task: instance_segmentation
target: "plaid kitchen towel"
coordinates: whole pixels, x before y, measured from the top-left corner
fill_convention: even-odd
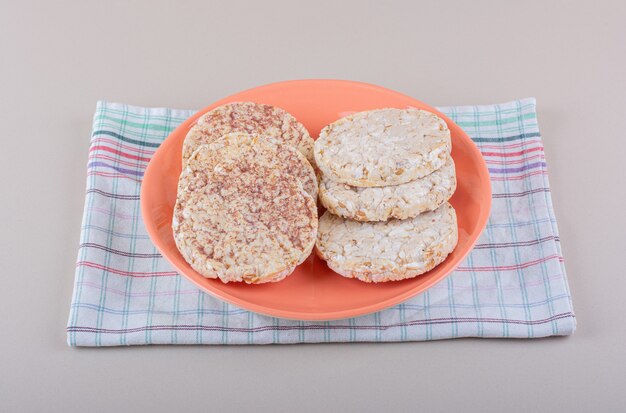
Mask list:
[[[551,201],[542,142],[537,123],[535,99],[530,98],[497,105],[452,107],[439,108],[470,134],[483,153],[490,170],[493,193],[492,212],[486,229],[472,252],[454,273],[424,293],[390,309],[357,318],[327,322],[303,322],[273,318],[253,313],[221,301],[203,292],[177,274],[151,243],[141,219],[139,198],[142,174],[155,150],[167,135],[194,111],[134,107],[122,104],[99,102],[95,113],[88,164],[86,198],[73,295],[67,330],[69,344],[73,346],[103,346],[157,344],[250,344],[320,342],[413,341],[466,337],[502,337],[529,338],[572,334],[576,324],[560,248],[557,226]]]

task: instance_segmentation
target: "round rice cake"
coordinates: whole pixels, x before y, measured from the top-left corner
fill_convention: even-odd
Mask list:
[[[414,217],[424,212],[434,210],[450,199],[456,189],[457,184],[454,163],[450,155],[445,164],[440,168],[428,175],[403,184],[381,187],[356,187],[330,180],[324,174],[321,178],[319,189],[319,198],[323,206],[336,215],[359,221],[385,221],[392,218],[405,219]]]
[[[320,219],[316,249],[318,255],[325,260],[330,268],[341,275],[350,278],[356,278],[365,282],[382,282],[408,279],[429,271],[444,260],[457,244],[458,236],[456,213],[448,202],[437,209],[406,220],[392,220],[384,222],[358,222],[336,216],[327,211]]]
[[[315,160],[319,169],[330,179],[334,181],[360,187],[370,187],[402,184],[430,174],[444,165],[451,150],[451,139],[450,132],[444,120],[430,112],[413,108],[405,109],[389,108],[356,113],[340,119],[324,128],[315,142],[314,151]]]
[[[243,132],[265,136],[271,136],[295,147],[313,164],[313,148],[314,142],[305,127],[290,114],[281,108],[269,105],[250,102],[235,102],[220,106],[200,116],[195,124],[188,133],[183,144],[183,165],[199,145],[210,143],[214,140],[228,133],[235,132]]]
[[[192,166],[199,170],[203,168],[213,168],[218,164],[243,157],[253,157],[258,162],[269,168],[278,169],[300,181],[304,189],[313,199],[317,201],[318,187],[318,181],[314,169],[304,156],[296,149],[286,143],[270,138],[238,132],[227,134],[202,146],[208,148],[192,156],[186,163],[196,163]]]
[[[242,281],[252,284],[280,281],[292,272],[296,266],[308,257],[314,246],[318,225],[317,209],[313,198],[305,192],[300,182],[278,169],[268,167],[255,158],[247,156],[242,151],[242,156],[231,159],[207,169],[198,159],[204,158],[211,149],[203,145],[193,154],[193,160],[184,168],[179,181],[179,190],[174,212],[172,226],[175,242],[182,255],[195,271],[208,278],[218,278],[225,283]]]

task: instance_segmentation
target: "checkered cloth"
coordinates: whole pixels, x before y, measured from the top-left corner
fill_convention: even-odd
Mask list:
[[[155,150],[167,135],[194,111],[135,107],[99,101],[94,119],[88,165],[86,198],[73,295],[67,330],[69,344],[73,346],[102,346],[156,344],[241,344],[433,340],[460,337],[504,337],[527,338],[572,334],[576,324],[564,267],[550,194],[542,141],[538,130],[534,99],[524,99],[497,105],[440,108],[472,137],[486,158],[492,179],[493,205],[488,225],[473,251],[454,273],[424,293],[390,309],[357,318],[327,322],[303,322],[279,319],[253,313],[221,301],[201,291],[176,272],[151,244],[141,218],[139,195],[144,170]]]

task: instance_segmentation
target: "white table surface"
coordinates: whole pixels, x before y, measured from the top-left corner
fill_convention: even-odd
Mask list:
[[[2,222],[0,234],[0,412],[78,411],[252,411],[521,411],[624,411],[626,404],[626,329],[624,325],[626,277],[618,262],[626,256],[625,185],[626,71],[626,1],[561,2],[401,2],[317,1],[296,2],[162,1],[38,2],[1,0],[0,5],[0,99]],[[573,337],[527,341],[466,339],[425,343],[235,347],[167,347],[76,349],[67,347],[65,334],[84,197],[85,169],[92,116],[98,99],[148,106],[199,108],[236,91],[275,81],[299,78],[341,78],[370,82],[401,91],[433,105],[489,104],[535,95],[568,273],[579,326]]]

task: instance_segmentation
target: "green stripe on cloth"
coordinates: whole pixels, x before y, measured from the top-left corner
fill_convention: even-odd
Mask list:
[[[109,116],[104,115],[100,115],[96,117],[104,120],[110,121],[126,128],[130,126],[130,127],[142,129],[150,129],[169,133],[172,129],[172,127],[168,125],[152,124],[147,125],[143,123],[139,122],[134,122],[126,120],[119,119]],[[170,118],[164,117],[164,120],[169,123]]]

